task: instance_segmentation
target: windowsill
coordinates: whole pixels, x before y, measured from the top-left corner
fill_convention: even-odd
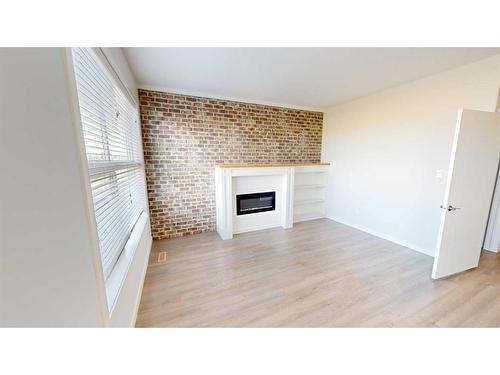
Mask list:
[[[123,251],[106,282],[106,289],[107,303],[110,315],[111,315],[123,285],[129,269],[137,249],[146,225],[148,221],[148,216],[147,212],[143,212],[137,221],[125,246]]]

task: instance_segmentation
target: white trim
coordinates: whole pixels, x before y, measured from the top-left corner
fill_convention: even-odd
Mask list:
[[[122,90],[125,95],[131,103],[133,107],[137,108],[138,105],[137,101],[123,81],[121,79],[107,55],[103,49],[99,47],[92,47],[87,50],[91,51],[95,58],[102,64],[103,68],[107,70],[109,74],[110,74],[117,84]]]
[[[287,175],[283,182],[283,194],[285,202],[291,202],[290,204],[283,207],[282,220],[283,226],[285,229],[293,227],[293,222],[295,202],[295,189],[294,185],[295,181],[295,172],[296,168],[288,168]]]
[[[142,295],[142,294],[145,278],[149,263],[149,259],[153,241],[151,236],[149,235],[147,239],[148,242],[146,246],[148,250],[147,251],[146,262],[145,260],[141,276],[141,283],[137,293],[134,308],[134,313],[130,322],[129,327],[134,328],[135,326],[138,314],[139,307]]]
[[[233,194],[231,170],[220,168],[215,168],[216,205],[216,231],[223,240],[232,239],[233,237],[233,225],[232,214],[234,210],[232,196]]]
[[[247,98],[226,96],[222,95],[214,94],[192,90],[187,90],[164,87],[145,85],[139,85],[138,88],[140,89],[180,95],[192,96],[210,99],[231,101],[252,104],[284,108],[287,109],[293,109],[316,112],[324,113],[325,109],[324,108],[303,106],[291,104],[266,101]]]
[[[228,168],[214,167],[229,171],[230,177],[260,176],[272,176],[274,175],[279,176],[287,174],[292,167],[270,166],[272,167],[262,166],[264,167],[244,168]]]
[[[145,230],[145,227],[148,222],[148,214],[144,211],[137,221],[126,243],[122,252],[108,278],[106,282],[106,288],[107,302],[109,310],[109,315],[112,316],[115,307],[118,300],[127,276],[128,272],[136,253]]]
[[[66,78],[68,91],[68,95],[73,122],[73,128],[76,141],[78,146],[79,172],[82,183],[82,192],[87,208],[87,223],[89,231],[89,235],[92,246],[92,258],[98,298],[100,302],[100,310],[102,321],[104,326],[108,326],[110,318],[107,303],[106,289],[98,237],[92,194],[90,186],[90,179],[84,141],[83,130],[81,122],[80,107],[79,103],[71,48],[63,48],[63,60],[66,66]]]
[[[495,252],[500,252],[500,172],[497,176],[497,181],[490,212],[489,221],[488,223],[484,246],[484,250]]]
[[[418,252],[429,256],[434,258],[434,255],[432,251],[428,249],[425,249],[414,244],[408,243],[396,238],[373,230],[369,228],[351,223],[342,219],[331,216],[326,217],[331,220],[351,227],[362,231],[372,235],[386,240]]]

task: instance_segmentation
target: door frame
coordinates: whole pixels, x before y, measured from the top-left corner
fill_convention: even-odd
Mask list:
[[[483,249],[488,251],[495,252],[500,252],[500,164],[497,174],[497,178],[492,202],[487,226],[487,230],[484,243],[483,245]]]

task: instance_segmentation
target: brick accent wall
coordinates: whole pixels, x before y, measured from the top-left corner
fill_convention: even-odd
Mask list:
[[[148,194],[153,238],[162,239],[215,230],[215,198],[214,163],[320,162],[323,113],[190,96],[145,90],[139,90],[139,94]]]

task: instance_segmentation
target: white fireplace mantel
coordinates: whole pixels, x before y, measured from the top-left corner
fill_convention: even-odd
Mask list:
[[[216,165],[215,170],[216,202],[217,231],[222,239],[232,239],[234,234],[280,226],[284,228],[292,228],[294,220],[294,206],[298,204],[302,205],[312,202],[317,212],[324,214],[324,207],[320,206],[321,199],[303,199],[297,202],[294,198],[296,189],[301,187],[314,186],[317,191],[307,194],[325,195],[321,184],[308,185],[302,184],[296,187],[295,180],[296,172],[302,175],[308,173],[308,178],[324,175],[328,168],[329,164],[311,164],[277,164],[241,165],[237,164],[227,165]],[[265,191],[276,191],[276,210],[241,216],[236,215],[236,194],[258,193]]]

